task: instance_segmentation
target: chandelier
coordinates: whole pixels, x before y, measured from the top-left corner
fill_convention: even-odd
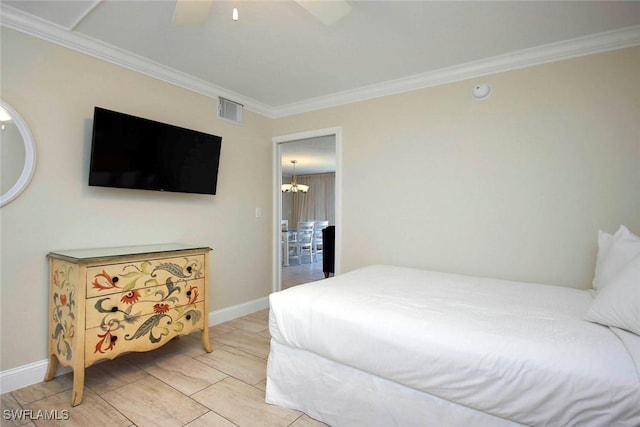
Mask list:
[[[301,184],[297,184],[297,180],[295,172],[295,166],[298,160],[291,160],[294,170],[291,182],[290,184],[283,184],[280,191],[290,193],[288,192],[295,193],[299,192],[304,193],[308,192],[310,186]]]

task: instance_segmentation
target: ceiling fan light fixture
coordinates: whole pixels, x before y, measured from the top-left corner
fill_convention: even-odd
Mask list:
[[[239,15],[237,7],[235,7],[233,8],[232,17],[233,21],[236,22],[239,20]]]

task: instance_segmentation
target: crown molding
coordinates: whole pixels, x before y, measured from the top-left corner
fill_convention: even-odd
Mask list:
[[[7,27],[138,72],[209,97],[223,97],[242,104],[246,109],[270,118],[280,118],[303,113],[406,92],[487,75],[611,50],[640,45],[640,26],[634,26],[540,46],[515,52],[393,80],[280,106],[272,106],[268,105],[166,66],[56,25],[36,18],[10,6],[2,5],[0,16],[0,24]]]
[[[272,114],[274,119],[347,104],[416,90],[488,75],[581,56],[640,45],[640,25],[544,45],[454,66],[376,84],[293,103],[274,108]]]
[[[132,70],[209,97],[223,97],[244,105],[246,109],[271,118],[272,107],[234,92],[166,66],[84,35],[71,31],[64,27],[39,19],[7,5],[2,5],[2,10],[0,14],[0,24],[4,26],[88,55]]]

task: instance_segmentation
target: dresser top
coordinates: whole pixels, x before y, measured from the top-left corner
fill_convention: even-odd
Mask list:
[[[211,248],[204,246],[200,246],[172,243],[162,244],[118,247],[85,249],[65,250],[58,250],[50,252],[47,256],[51,258],[61,259],[74,262],[90,262],[137,255],[160,254],[171,252],[211,251]]]

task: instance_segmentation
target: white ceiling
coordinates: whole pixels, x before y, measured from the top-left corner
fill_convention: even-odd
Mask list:
[[[176,0],[130,1],[115,0],[29,1],[1,0],[0,20],[2,25],[38,36],[210,96],[222,96],[241,103],[248,109],[272,117],[277,117],[467,78],[593,52],[640,44],[640,2],[588,1],[470,1],[350,1],[351,13],[332,25],[323,25],[295,1],[237,1],[215,0],[207,20],[200,26],[176,25],[171,22]],[[231,11],[235,3],[241,15],[238,22],[232,22]]]
[[[282,173],[283,177],[288,178],[292,176],[294,172],[294,168],[291,162],[293,159],[297,161],[295,168],[296,175],[318,174],[336,171],[336,140],[334,135],[304,139],[281,144],[281,157]]]

